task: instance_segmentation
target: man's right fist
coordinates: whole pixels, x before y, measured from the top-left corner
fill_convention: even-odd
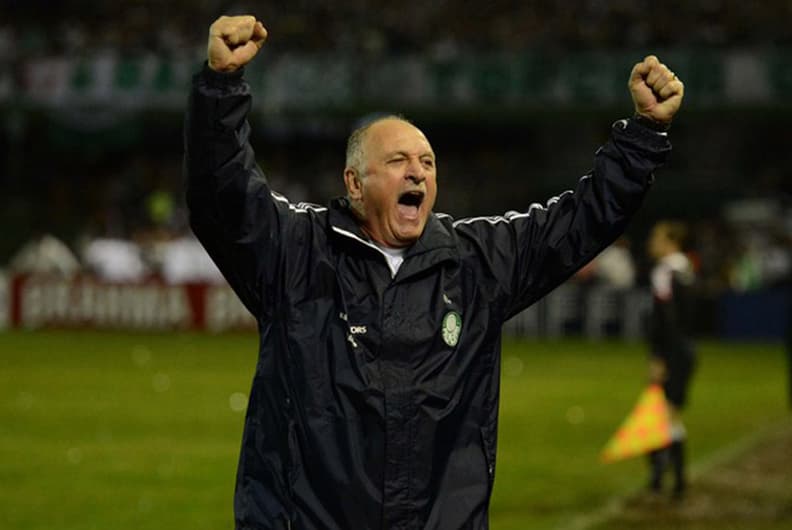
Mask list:
[[[207,55],[209,68],[219,72],[232,72],[242,67],[253,59],[267,38],[267,32],[262,23],[252,16],[221,16],[210,26]]]

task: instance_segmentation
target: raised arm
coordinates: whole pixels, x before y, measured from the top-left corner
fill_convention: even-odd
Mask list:
[[[210,28],[207,63],[202,71],[194,76],[184,128],[185,152],[184,166],[191,227],[247,308],[257,315],[262,305],[262,295],[278,273],[280,250],[280,232],[289,210],[273,197],[265,178],[255,161],[255,155],[249,143],[250,127],[246,119],[251,103],[250,88],[242,78],[242,67],[254,57],[266,39],[267,33],[262,24],[249,16],[219,18]]]
[[[524,212],[509,212],[503,216],[456,221],[456,226],[461,235],[468,234],[479,244],[480,253],[503,290],[505,300],[504,317],[508,318],[539,299],[568,278],[618,237],[640,205],[653,180],[653,171],[664,163],[671,149],[666,130],[681,103],[684,86],[670,70],[652,55],[634,66],[628,82],[635,106],[635,117],[614,123],[609,141],[596,152],[593,171],[580,179],[575,189],[562,193],[543,204],[533,204]]]

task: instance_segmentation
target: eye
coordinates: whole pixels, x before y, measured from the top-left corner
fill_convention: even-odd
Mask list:
[[[389,164],[395,164],[400,163],[406,160],[405,157],[401,156],[397,156],[397,157],[392,158],[389,160],[388,161]]]
[[[427,158],[423,159],[423,165],[429,168],[433,168],[435,164],[434,160],[430,158]]]

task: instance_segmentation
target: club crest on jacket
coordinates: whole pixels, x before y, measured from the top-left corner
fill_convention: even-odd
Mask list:
[[[453,347],[458,343],[462,322],[461,316],[456,311],[449,311],[444,317],[442,323],[442,337],[444,341],[448,346]]]

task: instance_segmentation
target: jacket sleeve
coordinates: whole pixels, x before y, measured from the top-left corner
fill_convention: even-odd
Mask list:
[[[609,141],[596,152],[593,170],[581,178],[575,188],[550,199],[545,205],[533,204],[525,212],[509,212],[503,216],[457,220],[457,230],[468,233],[479,247],[479,253],[502,290],[503,318],[507,319],[538,300],[567,279],[617,238],[624,230],[630,218],[639,207],[653,180],[653,171],[664,163],[671,149],[666,133],[656,132],[630,119],[615,122]]]
[[[184,125],[186,196],[191,227],[245,306],[257,317],[272,304],[264,304],[271,299],[281,270],[281,234],[289,217],[289,205],[272,194],[265,177],[255,161],[255,154],[249,143],[250,127],[246,117],[251,105],[250,87],[243,79],[241,70],[230,74],[217,73],[204,66],[204,70],[194,76]]]

